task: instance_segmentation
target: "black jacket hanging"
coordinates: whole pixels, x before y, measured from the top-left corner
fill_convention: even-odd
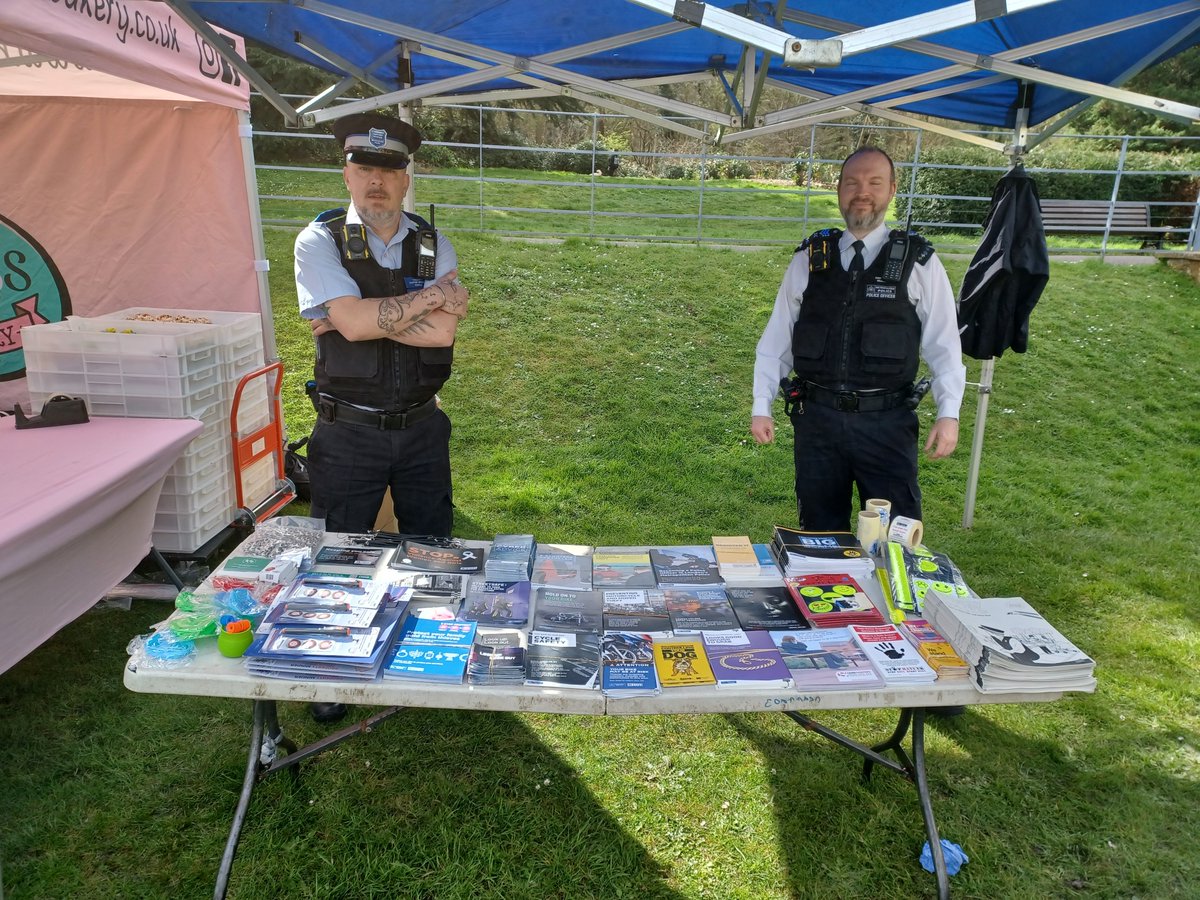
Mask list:
[[[981,244],[965,275],[959,297],[958,319],[964,353],[980,360],[1001,356],[1007,348],[1023,354],[1028,346],[1029,317],[1049,278],[1049,258],[1036,184],[1019,163],[997,183],[985,222]]]

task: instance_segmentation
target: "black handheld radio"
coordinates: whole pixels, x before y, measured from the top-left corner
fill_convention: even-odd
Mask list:
[[[417,250],[417,277],[428,280],[436,277],[437,234],[434,225],[435,208],[431,203],[428,225],[420,228],[416,234]]]
[[[899,284],[903,276],[905,261],[909,248],[909,241],[908,237],[911,226],[912,216],[910,212],[903,234],[890,240],[886,248],[886,256],[882,279],[890,283]]]

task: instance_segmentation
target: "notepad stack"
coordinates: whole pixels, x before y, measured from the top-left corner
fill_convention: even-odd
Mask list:
[[[1052,626],[1022,598],[957,598],[930,591],[925,604],[926,617],[970,666],[971,680],[981,692],[1053,693],[1078,690],[1089,691],[1095,688],[1094,662]]]
[[[840,573],[862,578],[870,576],[875,568],[874,562],[864,550],[856,536],[849,532],[822,532],[800,531],[782,526],[774,526],[772,549],[785,575],[797,575],[817,573]]]

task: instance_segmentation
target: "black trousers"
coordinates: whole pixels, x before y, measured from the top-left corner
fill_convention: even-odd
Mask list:
[[[806,402],[803,413],[791,416],[795,434],[794,456],[796,476],[795,485],[801,529],[817,531],[854,531],[856,525],[851,516],[852,487],[857,487],[860,509],[867,499],[880,498],[892,501],[892,516],[921,517],[921,496],[917,478],[917,448],[919,425],[916,413],[906,407],[876,412],[844,412]]]
[[[319,419],[307,448],[312,494],[312,516],[325,519],[328,531],[367,532],[373,529],[386,487],[390,486],[399,533],[450,537],[452,531],[453,513],[449,444],[452,423],[441,409],[406,429],[385,431],[373,427],[337,421],[331,423]]]

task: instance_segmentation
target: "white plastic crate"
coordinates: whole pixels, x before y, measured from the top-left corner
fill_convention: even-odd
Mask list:
[[[22,330],[23,345],[27,353],[31,348],[35,355],[41,352],[107,355],[111,361],[125,356],[185,358],[182,371],[189,371],[188,359],[212,365],[221,360],[213,356],[223,336],[218,326],[192,326],[169,323],[152,323],[113,321],[103,317],[88,318],[72,316],[61,322],[28,326]]]
[[[243,506],[252,509],[274,493],[277,480],[276,460],[275,453],[272,452],[248,466],[242,473]]]
[[[161,532],[185,534],[194,533],[215,517],[224,519],[226,524],[232,521],[235,511],[232,504],[233,498],[228,492],[216,492],[207,498],[205,502],[182,511],[167,511],[156,509],[154,528],[155,533]]]
[[[235,500],[232,481],[232,473],[223,468],[218,468],[204,481],[195,478],[196,484],[189,484],[189,479],[181,479],[182,489],[178,491],[167,491],[165,485],[160,495],[155,514],[189,514],[199,510],[207,509],[212,501],[217,498],[221,499],[226,509],[233,510],[235,506]]]
[[[73,392],[73,396],[81,396],[85,401],[90,415],[141,418],[197,418],[211,413],[210,407],[224,402],[224,386],[218,383],[193,392],[187,396],[154,396],[125,393],[123,384],[109,385],[106,390],[100,390],[100,385],[94,390]],[[31,380],[29,387],[32,408],[39,410],[49,397],[63,391],[40,388]]]
[[[192,477],[199,474],[218,461],[231,473],[233,454],[227,424],[217,424],[206,427],[189,445],[181,457],[174,463],[169,471],[170,476]]]
[[[30,390],[52,394],[63,393],[78,396],[94,393],[159,397],[185,398],[211,388],[220,386],[220,368],[217,364],[182,375],[137,375],[113,371],[79,371],[67,361],[60,369],[27,368]]]
[[[190,553],[203,545],[233,521],[233,516],[216,507],[209,517],[199,522],[196,527],[189,530],[158,529],[157,524],[152,536],[152,541],[155,548],[161,551]]]
[[[262,323],[261,314],[197,309],[132,307],[105,314],[102,319],[140,323],[130,318],[140,314],[207,318],[220,332],[221,362],[232,362],[240,355],[244,355],[248,348],[256,345],[259,351],[263,348]],[[178,323],[180,327],[202,328],[207,326]]]
[[[165,479],[161,494],[183,494],[203,490],[204,486],[216,480],[223,480],[232,489],[232,455],[227,451],[223,452],[220,444],[210,439],[205,442],[207,446],[200,446],[200,453],[194,453],[191,444],[183,456],[173,465]]]

